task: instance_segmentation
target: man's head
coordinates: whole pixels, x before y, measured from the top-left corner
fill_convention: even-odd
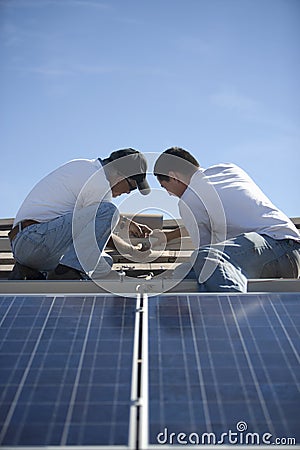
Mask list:
[[[112,194],[114,198],[124,193],[128,194],[137,188],[144,195],[150,194],[150,187],[146,179],[147,165],[146,158],[138,151],[128,147],[127,149],[123,149],[112,152],[110,156],[102,161],[109,175],[109,180],[111,184]]]
[[[170,195],[174,195],[180,198],[189,184],[191,178],[198,169],[199,165],[198,161],[187,151],[178,147],[172,147],[163,152],[156,161],[154,167],[154,174],[157,178],[161,186],[162,187],[167,190]]]

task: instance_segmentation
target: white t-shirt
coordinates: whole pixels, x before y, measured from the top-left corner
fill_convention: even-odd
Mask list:
[[[64,164],[43,178],[35,185],[22,204],[17,214],[14,222],[14,226],[21,221],[27,219],[32,219],[41,222],[45,222],[74,211],[75,206],[79,209],[94,204],[99,204],[101,201],[112,202],[112,196],[111,189],[99,159],[90,160],[86,159],[75,159]]]
[[[207,244],[220,242],[235,237],[241,233],[254,232],[267,235],[275,239],[292,239],[300,241],[300,236],[295,226],[287,216],[272,204],[266,196],[248,175],[238,166],[229,163],[216,165],[205,169],[199,169],[192,177],[189,185],[179,201],[179,211],[184,224],[189,233],[196,248]]]

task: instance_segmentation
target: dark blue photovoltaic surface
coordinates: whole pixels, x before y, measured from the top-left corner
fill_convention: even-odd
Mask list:
[[[149,440],[151,444],[177,442],[178,433],[186,433],[178,438],[185,441],[191,436],[192,442],[207,443],[208,439],[230,443],[238,437],[240,443],[261,443],[263,435],[272,443],[277,439],[293,437],[300,444],[300,372],[299,368],[300,332],[300,294],[248,294],[232,296],[192,296],[162,296],[149,299]],[[236,433],[229,438],[229,430]],[[206,437],[202,433],[215,433]]]
[[[32,297],[0,297],[0,446],[9,445],[21,446],[32,445],[105,445],[128,445],[131,378],[134,328],[135,299],[108,296],[86,297],[67,296],[49,297]]]

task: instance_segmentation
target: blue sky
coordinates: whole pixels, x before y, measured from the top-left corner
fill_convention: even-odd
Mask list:
[[[182,146],[194,154],[204,168],[220,162],[234,162],[246,170],[275,204],[291,217],[299,216],[300,70],[300,0],[0,0],[0,122],[1,162],[0,217],[14,217],[20,204],[33,185],[43,176],[64,162],[77,157],[91,158],[108,155],[113,150],[130,146],[146,152],[160,152],[171,146]]]

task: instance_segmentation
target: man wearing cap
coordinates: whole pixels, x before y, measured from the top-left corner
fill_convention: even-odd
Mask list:
[[[103,251],[107,243],[120,251],[133,256],[141,251],[112,233],[119,220],[119,212],[111,200],[122,194],[138,189],[145,196],[151,191],[146,179],[147,163],[145,157],[137,150],[129,148],[113,152],[109,157],[102,159],[75,159],[62,165],[39,181],[30,192],[19,209],[9,236],[16,263],[11,275],[10,279],[44,279],[44,272],[48,272],[48,279],[83,279],[92,274],[98,278],[105,277],[111,270],[112,258]],[[131,221],[128,225],[130,236],[146,237],[151,231],[148,227]],[[121,217],[122,225],[126,219]]]

